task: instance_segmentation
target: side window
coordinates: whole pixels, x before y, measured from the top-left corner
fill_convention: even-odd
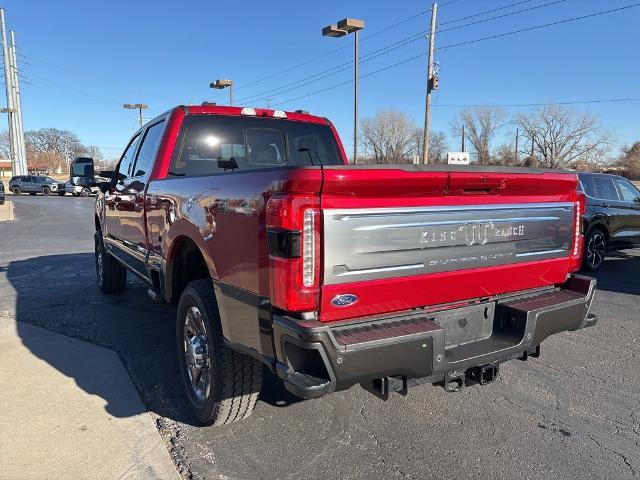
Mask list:
[[[638,198],[640,198],[640,192],[633,186],[629,182],[622,180],[615,180],[616,183],[619,189],[622,199],[625,201],[633,202]]]
[[[137,135],[131,143],[123,155],[119,164],[117,172],[127,177],[131,176],[130,175],[130,170],[138,144],[140,139],[140,135]]]
[[[164,120],[149,127],[146,132],[139,151],[133,172],[132,177],[144,176],[153,165],[161,141],[165,123]]]
[[[189,116],[184,121],[181,134],[173,154],[169,176],[192,176],[214,174],[246,169],[247,165],[246,152],[242,125],[238,120],[223,117],[215,118],[204,116]]]
[[[30,176],[24,176],[23,178],[22,176],[22,181],[26,183],[30,183],[32,179],[31,178]]]
[[[596,198],[608,200],[619,200],[618,194],[612,179],[604,177],[594,177],[593,179],[596,192]]]
[[[285,144],[283,131],[278,129],[264,128],[247,128],[246,133],[249,165],[256,168],[284,165],[285,161]]]

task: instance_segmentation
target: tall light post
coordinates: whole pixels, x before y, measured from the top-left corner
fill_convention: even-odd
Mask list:
[[[354,154],[353,152],[354,163],[358,163],[358,117],[359,79],[359,32],[365,25],[363,20],[349,18],[345,18],[337,23],[337,25],[331,25],[327,26],[322,29],[322,35],[332,37],[341,37],[353,33],[355,34],[354,49]]]
[[[232,106],[233,104],[233,81],[229,79],[219,79],[214,82],[209,83],[210,88],[217,89],[221,90],[225,88],[229,88],[229,105]]]
[[[147,104],[136,103],[138,104],[125,104],[122,106],[126,109],[138,109],[139,111],[139,117],[140,127],[142,127],[144,123],[143,112],[141,110],[149,108]]]

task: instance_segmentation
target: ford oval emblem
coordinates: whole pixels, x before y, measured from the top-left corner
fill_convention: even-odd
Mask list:
[[[331,302],[334,306],[341,307],[346,307],[352,305],[358,301],[358,297],[353,294],[342,294],[334,297]]]

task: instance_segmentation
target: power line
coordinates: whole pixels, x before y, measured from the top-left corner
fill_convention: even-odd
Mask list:
[[[120,105],[123,103],[113,99],[97,96],[93,94],[82,91],[53,80],[43,77],[31,73],[30,76],[36,79],[50,83],[58,87],[59,88],[67,91],[67,93],[74,93],[107,103],[112,104]]]
[[[598,12],[590,14],[549,23],[503,33],[480,38],[440,47],[436,50],[442,50],[471,44],[493,39],[500,38],[516,34],[557,25],[563,24],[575,21],[621,11],[640,6],[640,2],[622,7]]]
[[[238,86],[236,90],[244,88],[276,77],[294,70],[335,53],[353,46],[353,41],[342,46],[338,47],[282,70]],[[359,40],[362,42],[379,35],[399,26],[404,24],[429,12],[431,10],[423,10],[381,29],[364,36]],[[473,16],[477,16],[510,7],[510,5],[483,12]],[[461,0],[452,0],[439,6],[442,7],[451,4]],[[532,0],[524,0],[513,5],[534,1]],[[219,93],[211,98],[219,98],[224,93]]]
[[[640,97],[634,98],[633,96],[628,98],[600,99],[585,100],[552,102],[532,103],[510,104],[442,104],[432,105],[433,107],[456,108],[497,107],[509,108],[510,107],[522,107],[520,108],[531,107],[561,105],[593,104],[604,103],[615,103],[640,102]]]
[[[239,103],[250,102],[265,95],[279,95],[306,86],[337,74],[341,73],[343,69],[352,65],[354,61],[349,61],[322,71],[278,87],[268,89],[256,94],[242,97],[238,100]],[[428,32],[425,30],[390,44],[366,54],[362,57],[361,64],[391,52],[423,38]],[[442,30],[438,30],[439,33],[466,27],[493,20],[546,7],[565,2],[566,0],[554,0],[554,1],[543,4],[488,18],[465,24],[452,27]],[[502,7],[499,9],[494,9],[483,13],[487,14],[507,7]],[[508,6],[515,6],[525,2],[518,2]]]
[[[473,18],[487,14],[492,13],[527,3],[530,3],[536,0],[521,0],[521,1],[510,4],[481,12],[474,14],[447,21],[447,22],[437,24],[440,26],[446,25]]]
[[[602,11],[549,23],[521,29],[467,41],[438,48],[440,50],[457,47],[470,44],[478,43],[484,41],[539,29],[602,15],[613,13],[640,6],[640,3],[637,3],[618,8]],[[348,80],[307,94],[280,102],[274,105],[280,105],[303,99],[350,83],[354,80]],[[420,58],[426,55],[426,51],[417,55],[408,58],[361,76],[363,78],[385,71],[400,65]]]
[[[342,46],[333,49],[287,68],[238,86],[235,90],[238,90],[268,80],[297,69],[304,66],[326,57],[336,52],[352,47],[354,43],[350,42]],[[534,1],[535,0],[522,0],[511,4],[455,19],[439,24],[441,26],[473,18],[492,13]],[[429,12],[431,10],[423,10],[395,23],[363,37],[360,42],[364,41],[404,24]],[[403,42],[407,40],[416,40],[428,32],[424,31],[404,39],[397,42],[391,45]],[[334,69],[351,65],[353,62],[348,62],[313,75],[316,76]],[[220,93],[210,98],[218,98],[224,94]],[[260,97],[259,93],[245,98]],[[312,77],[305,77],[302,81]],[[445,4],[440,7],[448,5]]]

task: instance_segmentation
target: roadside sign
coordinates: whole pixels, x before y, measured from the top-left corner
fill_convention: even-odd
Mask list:
[[[447,152],[447,163],[451,165],[469,165],[469,152]]]

